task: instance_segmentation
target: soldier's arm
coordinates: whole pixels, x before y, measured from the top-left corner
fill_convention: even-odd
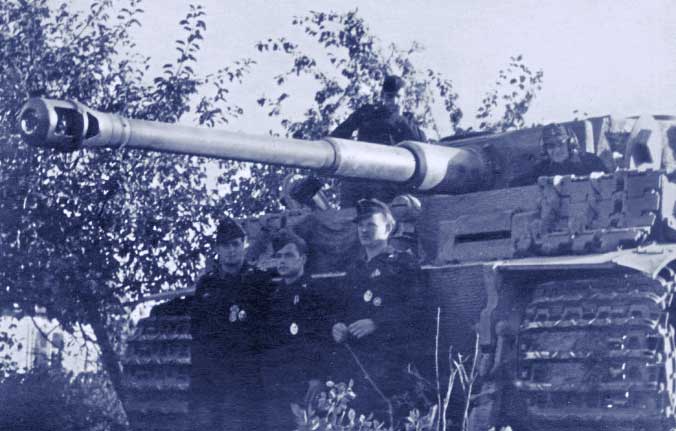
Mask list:
[[[208,273],[200,275],[195,285],[195,291],[189,308],[189,312],[191,320],[191,335],[195,338],[199,338],[205,325],[205,317],[208,310],[208,304],[205,297],[203,296],[205,292],[207,281],[209,277]]]
[[[348,118],[339,125],[328,135],[331,137],[346,139],[350,139],[355,130],[357,130],[359,127],[363,117],[365,108],[363,107],[357,110],[351,114]]]
[[[513,179],[509,184],[510,187],[518,187],[530,185],[537,183],[537,179],[544,174],[548,162],[543,161],[539,161],[532,167],[522,174]]]
[[[586,160],[587,168],[591,174],[591,172],[601,172],[608,173],[608,170],[603,162],[597,155],[590,153],[586,153]]]
[[[257,324],[264,325],[264,321],[268,318],[272,305],[273,295],[278,286],[273,281],[273,274],[272,272],[255,269],[245,276],[245,282],[253,288],[247,291],[247,300],[252,308],[256,310],[257,318]]]
[[[420,142],[426,142],[427,140],[426,135],[418,125],[412,112],[404,112],[403,116],[406,120],[407,126],[409,130],[409,139]]]
[[[418,139],[417,140],[421,142],[426,142],[427,140],[426,136],[422,129],[421,129],[417,126],[415,127],[418,137]]]
[[[348,319],[348,300],[349,296],[347,290],[347,283],[344,278],[341,282],[337,283],[336,287],[322,293],[324,303],[326,312],[322,318],[326,325],[323,330],[329,329],[324,334],[338,342],[338,338],[347,336],[347,332],[346,323]]]
[[[385,325],[384,330],[389,332],[392,337],[402,340],[409,340],[414,332],[420,316],[424,298],[419,291],[419,287],[420,265],[416,257],[410,252],[402,252],[397,255],[396,271],[396,283],[394,299],[392,306],[384,315],[382,321],[375,324]]]

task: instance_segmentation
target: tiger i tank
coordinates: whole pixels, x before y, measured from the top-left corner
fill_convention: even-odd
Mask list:
[[[76,102],[31,98],[21,112],[21,130],[28,143],[61,151],[120,147],[264,163],[307,169],[323,175],[394,183],[420,200],[420,206],[410,206],[410,198],[395,198],[392,204],[401,238],[414,239],[423,263],[422,288],[440,311],[441,339],[457,351],[475,355],[478,375],[471,398],[469,429],[479,431],[508,424],[515,430],[671,430],[676,424],[676,355],[672,311],[676,277],[676,116],[645,116],[622,119],[624,134],[613,129],[618,120],[606,116],[566,123],[584,151],[599,155],[611,173],[540,177],[535,184],[510,188],[513,180],[540,160],[542,127],[435,143],[408,142],[387,146],[333,138],[309,141],[238,133],[129,119],[92,110]],[[190,320],[177,299],[152,313],[130,339],[124,363],[126,382],[125,407],[135,430],[177,430],[187,428],[190,355]],[[318,210],[298,204],[294,209],[241,221],[254,244],[276,229],[292,226],[306,239],[312,251],[312,276],[329,289],[343,275],[346,252],[357,244],[352,208]],[[267,261],[266,248],[260,245],[252,258],[261,265]],[[164,296],[190,296],[190,290]]]

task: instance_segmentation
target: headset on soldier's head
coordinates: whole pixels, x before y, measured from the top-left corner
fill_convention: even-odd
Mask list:
[[[547,149],[553,146],[558,142],[565,142],[568,148],[569,155],[572,157],[579,155],[580,147],[579,141],[576,134],[572,130],[571,128],[565,125],[557,123],[551,123],[543,127],[539,142],[543,157],[548,158]]]

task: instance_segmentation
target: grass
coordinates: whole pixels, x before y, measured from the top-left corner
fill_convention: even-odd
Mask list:
[[[387,397],[369,373],[357,354],[348,343],[344,344],[366,380],[388,407],[388,421],[381,422],[371,414],[359,414],[348,405],[356,396],[352,390],[353,382],[345,383],[327,382],[327,390],[318,392],[303,408],[295,404],[292,409],[296,417],[299,431],[446,431],[454,429],[449,417],[451,413],[451,401],[458,382],[462,391],[462,421],[460,425],[460,431],[469,431],[471,402],[478,375],[480,337],[476,336],[473,354],[465,356],[461,353],[454,353],[452,346],[448,350],[448,358],[449,375],[442,386],[440,333],[441,327],[441,309],[438,307],[436,315],[436,328],[434,350],[434,384],[424,381],[428,387],[433,388],[430,393],[434,392],[434,396],[430,398],[427,413],[422,413],[416,409],[411,410],[403,422],[403,428],[400,426],[395,429],[396,420],[392,400]],[[408,373],[417,379],[425,380],[415,369],[409,366]],[[503,427],[499,431],[511,431],[511,427]],[[483,431],[498,431],[493,428]]]

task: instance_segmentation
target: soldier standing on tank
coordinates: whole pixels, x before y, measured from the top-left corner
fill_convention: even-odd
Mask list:
[[[410,140],[422,142],[426,140],[425,134],[416,124],[412,113],[408,112],[401,114],[399,105],[400,93],[405,85],[403,79],[397,76],[392,75],[385,77],[382,89],[380,102],[375,104],[368,104],[359,108],[353,113],[330,134],[331,137],[350,139],[356,130],[359,141],[388,145],[395,145],[403,141]],[[360,199],[373,197],[385,202],[391,201],[398,193],[397,188],[390,184],[353,180],[342,180],[341,185],[341,205],[346,206],[353,206]]]
[[[214,266],[198,281],[191,308],[191,396],[191,406],[196,430],[213,430],[232,429],[263,430],[259,412],[262,400],[262,384],[260,375],[261,337],[265,317],[268,311],[271,280],[269,275],[252,267],[245,263],[246,235],[238,223],[229,217],[220,222],[217,228],[215,247],[216,254],[209,266]]]
[[[270,311],[266,323],[266,346],[263,364],[263,379],[266,395],[266,409],[267,429],[292,430],[297,426],[291,408],[292,403],[303,405],[304,399],[310,399],[315,392],[319,390],[327,374],[327,354],[332,346],[330,335],[331,323],[327,316],[331,314],[331,307],[327,296],[314,287],[310,274],[304,272],[309,250],[304,240],[290,231],[283,231],[272,240],[277,271],[282,278],[272,296]]]
[[[537,163],[532,170],[512,181],[510,186],[521,186],[535,184],[540,176],[572,175],[584,176],[596,172],[607,172],[607,169],[599,157],[593,154],[582,151],[576,136],[569,128],[561,124],[552,123],[543,128],[541,142],[542,151],[544,159]]]
[[[355,220],[362,249],[361,255],[347,272],[347,297],[344,319],[333,326],[332,335],[336,343],[345,343],[358,358],[373,380],[395,409],[403,407],[396,405],[395,398],[405,391],[406,366],[413,361],[416,349],[415,337],[424,338],[420,317],[422,297],[417,292],[420,267],[416,258],[409,251],[398,251],[388,244],[388,240],[395,226],[395,222],[387,205],[375,199],[359,200]],[[357,382],[357,407],[363,411],[375,411],[382,419],[389,409],[387,403],[362,377],[362,370],[354,365],[350,372]],[[350,360],[352,364],[356,365],[356,361]]]

